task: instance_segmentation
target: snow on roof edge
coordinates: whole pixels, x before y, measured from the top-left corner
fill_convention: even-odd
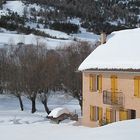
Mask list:
[[[131,29],[116,31],[112,32],[108,37],[108,41],[106,43],[99,46],[82,62],[78,69],[80,71],[86,70],[89,69],[117,69],[117,70],[121,69],[125,70],[130,69],[136,70],[136,71],[140,69],[140,55],[138,55],[138,53],[140,50],[139,44],[140,32],[140,28],[134,28],[136,29]]]

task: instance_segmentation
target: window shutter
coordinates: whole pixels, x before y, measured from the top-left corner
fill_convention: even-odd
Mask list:
[[[90,79],[89,83],[91,84],[89,84],[90,88],[90,91],[93,91],[93,75],[90,75],[89,81]]]
[[[113,75],[111,77],[111,93],[112,91],[111,98],[113,99],[111,99],[114,104],[117,100],[117,93],[118,87],[117,80],[117,76]]]
[[[98,111],[99,113],[99,107],[95,106],[94,109],[95,107],[95,116],[94,114],[95,118],[94,120],[97,121],[99,117]]]
[[[118,85],[117,80],[118,82],[117,78],[118,80],[117,76],[113,75],[111,77],[111,90],[112,92],[116,92],[118,89]]]
[[[102,107],[99,107],[99,113],[98,111],[99,115],[98,114],[99,117],[99,122],[102,122],[103,111]]]
[[[115,91],[119,90],[118,89],[118,79],[116,75],[115,77]]]
[[[138,78],[134,78],[134,96],[138,97],[139,95],[139,82]]]
[[[94,119],[94,110],[93,106],[90,105],[90,120],[93,121]]]
[[[99,91],[101,94],[102,90],[102,75],[99,75],[99,81],[98,79],[99,83],[98,86],[99,84]]]
[[[120,121],[125,120],[129,119],[128,118],[128,111],[124,110],[120,110],[119,115],[119,117]]]
[[[94,106],[90,105],[90,120],[93,121],[97,121],[99,118],[99,107]]]
[[[106,121],[107,123],[111,123],[111,111],[108,107],[106,110]]]

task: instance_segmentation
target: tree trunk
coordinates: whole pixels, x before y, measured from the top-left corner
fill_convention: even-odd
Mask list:
[[[81,108],[81,116],[82,114],[83,109],[82,100],[79,100],[79,104]]]
[[[31,112],[34,113],[36,112],[36,104],[35,99],[31,99],[32,104],[32,108]]]
[[[48,114],[51,112],[48,107],[47,104],[47,102],[46,101],[42,101],[42,102],[44,106],[45,110],[47,113]]]
[[[21,111],[25,110],[24,109],[22,100],[20,94],[18,97],[20,105]]]

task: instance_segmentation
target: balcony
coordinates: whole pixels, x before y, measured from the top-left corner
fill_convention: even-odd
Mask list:
[[[123,93],[121,92],[113,92],[105,90],[104,92],[103,90],[103,103],[109,105],[111,105],[115,107],[123,107],[124,101]]]

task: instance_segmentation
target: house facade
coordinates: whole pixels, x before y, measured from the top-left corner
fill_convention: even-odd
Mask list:
[[[79,70],[82,71],[83,83],[83,117],[82,121],[83,125],[93,127],[102,126],[113,122],[126,120],[140,118],[140,61],[140,56],[136,57],[135,56],[140,48],[138,45],[133,47],[132,43],[128,42],[133,41],[138,42],[138,38],[140,37],[140,29],[132,29],[134,30],[129,30],[118,32],[113,33],[106,43],[100,46],[86,58],[84,62],[80,65]],[[128,51],[122,52],[124,43],[128,46]],[[133,37],[135,37],[131,40],[126,40]],[[114,53],[114,55],[110,54]],[[133,36],[132,35],[133,32]]]

